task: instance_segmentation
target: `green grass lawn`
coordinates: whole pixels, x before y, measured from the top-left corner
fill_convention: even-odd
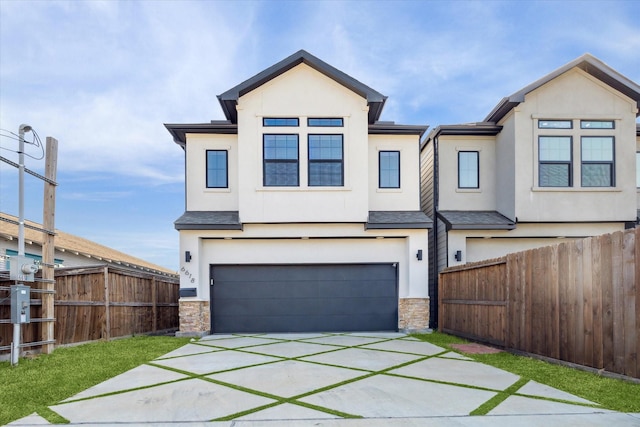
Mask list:
[[[188,343],[190,338],[180,338],[161,336],[137,336],[130,338],[90,343],[77,346],[56,349],[52,354],[29,358],[20,359],[17,366],[12,367],[9,362],[0,362],[0,426],[12,421],[36,412],[53,422],[60,420],[47,408],[90,387],[156,358]]]
[[[477,355],[464,354],[466,356],[478,361],[516,374],[527,380],[533,380],[567,392],[599,404],[608,409],[625,412],[640,412],[640,384],[600,376],[594,373],[579,370],[527,357],[518,356],[505,352],[493,354]],[[431,334],[417,334],[413,336],[425,341],[455,351],[448,345],[469,342],[462,339],[441,333],[435,332]]]

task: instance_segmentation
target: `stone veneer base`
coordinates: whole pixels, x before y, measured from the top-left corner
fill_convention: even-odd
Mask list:
[[[398,330],[415,332],[420,331],[429,331],[429,298],[400,298],[398,305]]]

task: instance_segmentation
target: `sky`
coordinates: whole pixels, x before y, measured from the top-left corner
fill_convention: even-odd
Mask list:
[[[29,124],[44,142],[47,135],[58,139],[58,155],[55,227],[176,271],[179,265],[179,236],[172,223],[184,212],[184,153],[164,128],[163,123],[201,123],[225,118],[215,97],[302,48],[388,97],[381,119],[399,123],[435,126],[482,121],[501,99],[587,52],[640,85],[640,1],[207,1],[203,0],[91,1],[0,0],[0,156],[18,162],[16,135],[21,124]],[[0,161],[0,211],[18,216],[17,169]],[[27,174],[25,181],[25,218],[42,222],[43,182]],[[42,150],[33,143],[34,133],[26,133],[26,167],[43,174]]]

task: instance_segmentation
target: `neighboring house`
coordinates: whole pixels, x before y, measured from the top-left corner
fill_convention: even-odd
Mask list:
[[[378,121],[387,97],[306,52],[301,50],[217,97],[227,120],[193,124],[165,124],[177,144],[185,151],[186,187],[186,211],[174,224],[180,235],[181,270],[180,333],[184,335],[229,332],[359,331],[427,328],[428,321],[427,260],[428,231],[433,222],[420,210],[419,145],[427,126],[411,126]]]
[[[636,152],[640,152],[640,128],[636,122],[640,100],[640,87],[588,53],[500,101],[482,123],[439,126],[431,131],[421,145],[422,210],[435,220],[429,248],[431,270],[430,283],[432,327],[437,325],[437,273],[445,267],[501,256],[513,252],[557,243],[566,238],[577,238],[607,233],[635,226],[639,200],[636,187],[640,185]]]
[[[77,236],[72,235],[56,229],[54,241],[54,264],[55,268],[66,267],[73,267],[94,266],[100,264],[114,265],[140,271],[163,275],[175,276],[176,272]],[[0,270],[9,270],[8,258],[18,254],[18,218],[4,213],[0,213]],[[42,231],[42,225],[29,221],[25,221],[25,256],[33,259],[38,263],[42,261],[42,246],[43,240]]]

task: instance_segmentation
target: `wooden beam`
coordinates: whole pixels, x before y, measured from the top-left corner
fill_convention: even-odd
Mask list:
[[[58,142],[55,138],[47,137],[46,142],[45,172],[43,210],[43,230],[55,231],[55,208],[57,161]],[[48,280],[43,283],[44,289],[48,291],[55,291],[54,263],[55,249],[55,234],[43,232],[43,242],[42,255],[43,259],[42,278]],[[42,342],[46,343],[42,346],[42,352],[46,354],[53,352],[55,344],[55,320],[43,322],[42,329]],[[54,306],[55,293],[44,293],[42,297],[42,318],[49,319],[55,319]]]

